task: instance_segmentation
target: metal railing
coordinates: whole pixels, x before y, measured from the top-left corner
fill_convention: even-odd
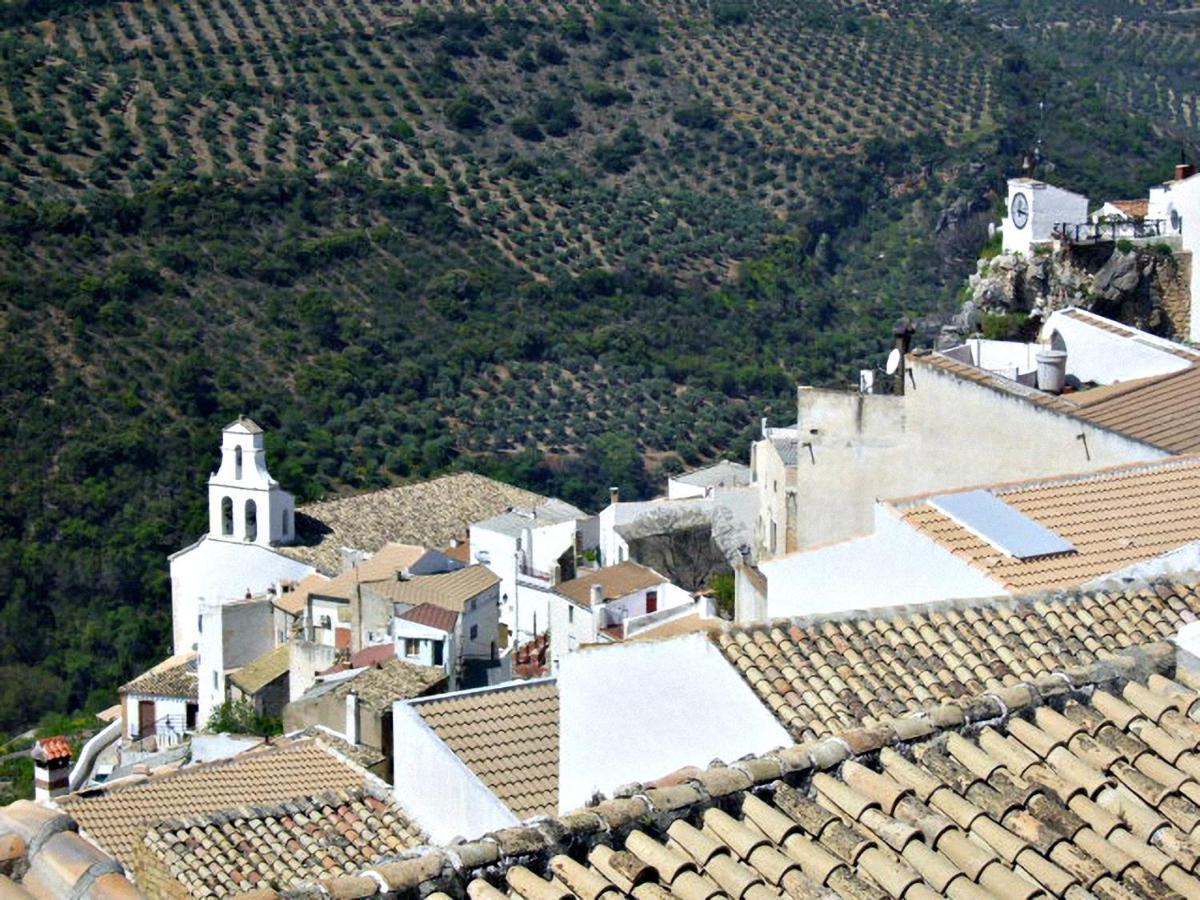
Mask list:
[[[1055,224],[1053,231],[1053,238],[1075,244],[1131,239],[1165,237],[1167,224],[1165,220],[1130,219],[1132,220],[1111,220],[1083,223],[1070,223],[1064,222]]]
[[[131,736],[129,749],[140,751],[146,751],[146,742],[153,738],[156,743],[156,749],[177,745],[186,733],[186,722],[184,716],[176,715],[166,715],[156,720],[149,730],[145,730]]]

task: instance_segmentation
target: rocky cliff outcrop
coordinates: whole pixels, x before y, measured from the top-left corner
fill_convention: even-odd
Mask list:
[[[1189,320],[1189,278],[1190,254],[1171,252],[1162,245],[1123,247],[1108,242],[1094,245],[1068,246],[1044,255],[1003,254],[978,261],[976,273],[970,276],[962,308],[941,330],[937,344],[945,347],[982,331],[987,315],[1020,313],[1042,320],[1055,310],[1071,306],[1084,308],[1155,334],[1171,337],[1186,333]]]

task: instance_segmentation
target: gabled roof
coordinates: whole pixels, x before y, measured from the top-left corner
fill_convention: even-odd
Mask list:
[[[639,591],[655,587],[669,581],[666,577],[652,569],[632,561],[625,562],[590,571],[574,579],[559,583],[554,589],[558,593],[583,606],[591,606],[592,585],[599,585],[602,590],[602,600],[606,602],[624,597]]]
[[[224,761],[187,767],[161,776],[132,776],[110,786],[59,798],[58,805],[84,829],[90,838],[125,865],[132,868],[134,845],[143,839],[149,825],[167,818],[192,817],[253,805],[285,802],[330,790],[362,788],[368,773],[337,758],[314,741],[306,741],[293,745],[251,752]]]
[[[431,627],[447,633],[453,633],[459,620],[459,613],[453,610],[430,603],[424,603],[406,611],[397,618],[404,620]]]
[[[742,463],[728,460],[720,460],[712,464],[673,477],[672,480],[697,487],[732,487],[749,485],[751,481],[750,467]]]
[[[855,617],[824,616],[730,627],[715,640],[752,689],[798,741],[857,727],[872,727],[890,717],[914,715],[1072,666],[1093,664],[1124,648],[1169,639],[1181,626],[1200,617],[1200,595],[1195,584],[1161,581],[1147,587],[1122,591],[1097,591],[933,604],[921,609],[887,608]]]
[[[555,682],[551,680],[515,682],[493,688],[451,694],[428,700],[414,701],[411,705],[437,735],[518,818],[556,814],[558,805],[559,713],[558,691]]]
[[[366,582],[393,579],[400,573],[420,561],[430,550],[421,545],[390,542],[383,546],[368,559],[361,562],[357,565],[359,581]]]
[[[318,682],[303,695],[302,700],[327,695],[343,700],[351,691],[357,694],[359,704],[367,709],[388,710],[394,702],[420,697],[447,680],[444,669],[416,664],[398,658],[393,655],[383,661],[366,666],[354,675],[327,682]]]
[[[373,553],[390,541],[433,547],[443,546],[467,533],[470,524],[496,515],[514,506],[540,505],[548,498],[474,473],[460,473],[422,482],[309,504],[299,508],[296,515],[297,544],[279,548],[280,552],[332,574],[341,570],[341,548],[348,547]]]
[[[938,717],[896,719],[732,763],[675,771],[649,783],[629,785],[620,796],[553,819],[496,832],[388,867],[386,884],[399,896],[425,896],[434,891],[475,900],[566,898],[712,898],[840,897],[844,898],[1125,897],[1200,896],[1194,841],[1199,785],[1191,758],[1200,741],[1200,694],[1162,675],[1174,665],[1172,647],[1162,643],[1091,666],[1073,667],[948,706]],[[334,896],[351,884],[329,879],[320,888]]]
[[[353,876],[367,866],[425,843],[424,835],[386,789],[353,788],[332,790],[298,800],[236,808],[193,818],[171,818],[150,828],[143,841],[150,856],[193,897],[224,897],[255,889],[285,891],[302,882],[319,878]]]
[[[263,433],[263,429],[253,420],[245,416],[239,416],[237,419],[224,426],[223,431],[231,431],[235,430],[249,434],[259,434]]]
[[[1081,585],[1200,540],[1200,456],[1169,458],[1161,462],[1124,465],[1090,473],[990,486],[991,492],[1008,505],[1075,546],[1075,551],[1028,559],[1010,557],[939,510],[926,497],[894,502],[906,523],[1012,591],[1023,592]]]
[[[318,572],[312,572],[297,582],[288,590],[272,599],[273,605],[291,615],[298,616],[304,612],[309,595],[314,592],[318,592],[330,581],[328,577]]]
[[[1172,453],[1188,453],[1200,451],[1200,367],[1192,366],[1178,372],[1074,395],[1079,407],[1076,415],[1098,426],[1133,437]]]
[[[188,699],[193,701],[198,699],[197,665],[197,655],[194,651],[170,657],[124,685],[119,692]]]
[[[513,508],[483,521],[471,524],[475,527],[519,538],[528,529],[544,527],[587,518],[587,514],[572,505],[557,499],[551,499],[539,505]]]
[[[1107,204],[1116,208],[1127,215],[1136,218],[1143,218],[1148,214],[1149,204],[1149,200],[1145,198],[1139,199],[1115,200],[1107,201]]]
[[[416,606],[430,604],[461,613],[468,601],[499,583],[501,579],[483,565],[472,565],[453,572],[415,577],[402,581],[380,582],[371,585],[372,592],[391,598],[395,602]]]
[[[288,674],[290,661],[290,645],[285,643],[276,647],[230,675],[229,680],[247,695],[254,695],[278,679]]]

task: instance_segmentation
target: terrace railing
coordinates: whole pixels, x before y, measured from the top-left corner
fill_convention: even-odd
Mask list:
[[[1145,239],[1166,236],[1166,220],[1131,219],[1133,220],[1112,220],[1082,223],[1059,222],[1054,226],[1053,237],[1061,241],[1073,244],[1095,243],[1125,239]]]

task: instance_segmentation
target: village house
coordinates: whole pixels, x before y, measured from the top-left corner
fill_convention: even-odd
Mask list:
[[[419,665],[398,658],[393,654],[381,658],[352,660],[348,668],[331,671],[320,677],[302,696],[288,704],[283,712],[284,731],[290,733],[321,727],[339,736],[359,750],[359,762],[384,779],[390,780],[395,745],[392,726],[393,706],[396,702],[442,691],[447,683],[444,668]]]
[[[558,599],[552,604],[549,624],[550,638],[550,656],[555,669],[563,656],[589,644],[621,641],[676,618],[694,614],[698,608],[693,596],[673,584],[659,572],[634,562],[627,561],[619,564],[585,572],[577,578],[559,584],[554,588]]]
[[[228,676],[229,696],[231,701],[249,703],[257,715],[280,719],[290,696],[290,649],[287,644],[281,644],[232,673]]]
[[[395,706],[395,791],[415,820],[436,841],[508,826],[535,816],[552,815],[581,805],[597,791],[610,791],[651,769],[704,763],[714,758],[734,759],[757,749],[777,746],[786,736],[706,635],[696,634],[661,641],[633,642],[574,653],[563,659],[556,677],[519,682],[399,703]],[[436,792],[423,789],[431,780],[438,784]]]
[[[1200,450],[1200,431],[1191,427],[1200,408],[1200,352],[1074,308],[1054,312],[1043,325],[1039,344],[974,339],[943,352],[915,352],[906,355],[903,394],[862,393],[801,387],[798,392],[798,426],[755,443],[751,465],[760,497],[759,560],[869,533],[873,529],[876,498],[928,492],[973,483],[1047,476],[1066,471],[1084,471]]]
[[[202,724],[199,715],[199,699],[196,652],[190,652],[170,657],[121,687],[118,692],[123,719],[122,740],[128,744],[151,750],[176,745]]]
[[[594,547],[594,519],[570,504],[552,499],[536,506],[514,507],[488,519],[470,524],[470,554],[473,561],[486,566],[500,578],[500,622],[515,644],[526,641],[545,631],[549,621],[545,597],[546,589],[560,581],[574,577],[579,558],[585,551]]]
[[[1200,456],[1189,456],[1024,481],[969,487],[876,503],[876,526],[872,534],[762,562],[758,567],[765,580],[764,592],[747,585],[739,596],[738,621],[931,602],[952,598],[989,597],[1096,584],[1119,578],[1145,578],[1197,568],[1200,558]]]

